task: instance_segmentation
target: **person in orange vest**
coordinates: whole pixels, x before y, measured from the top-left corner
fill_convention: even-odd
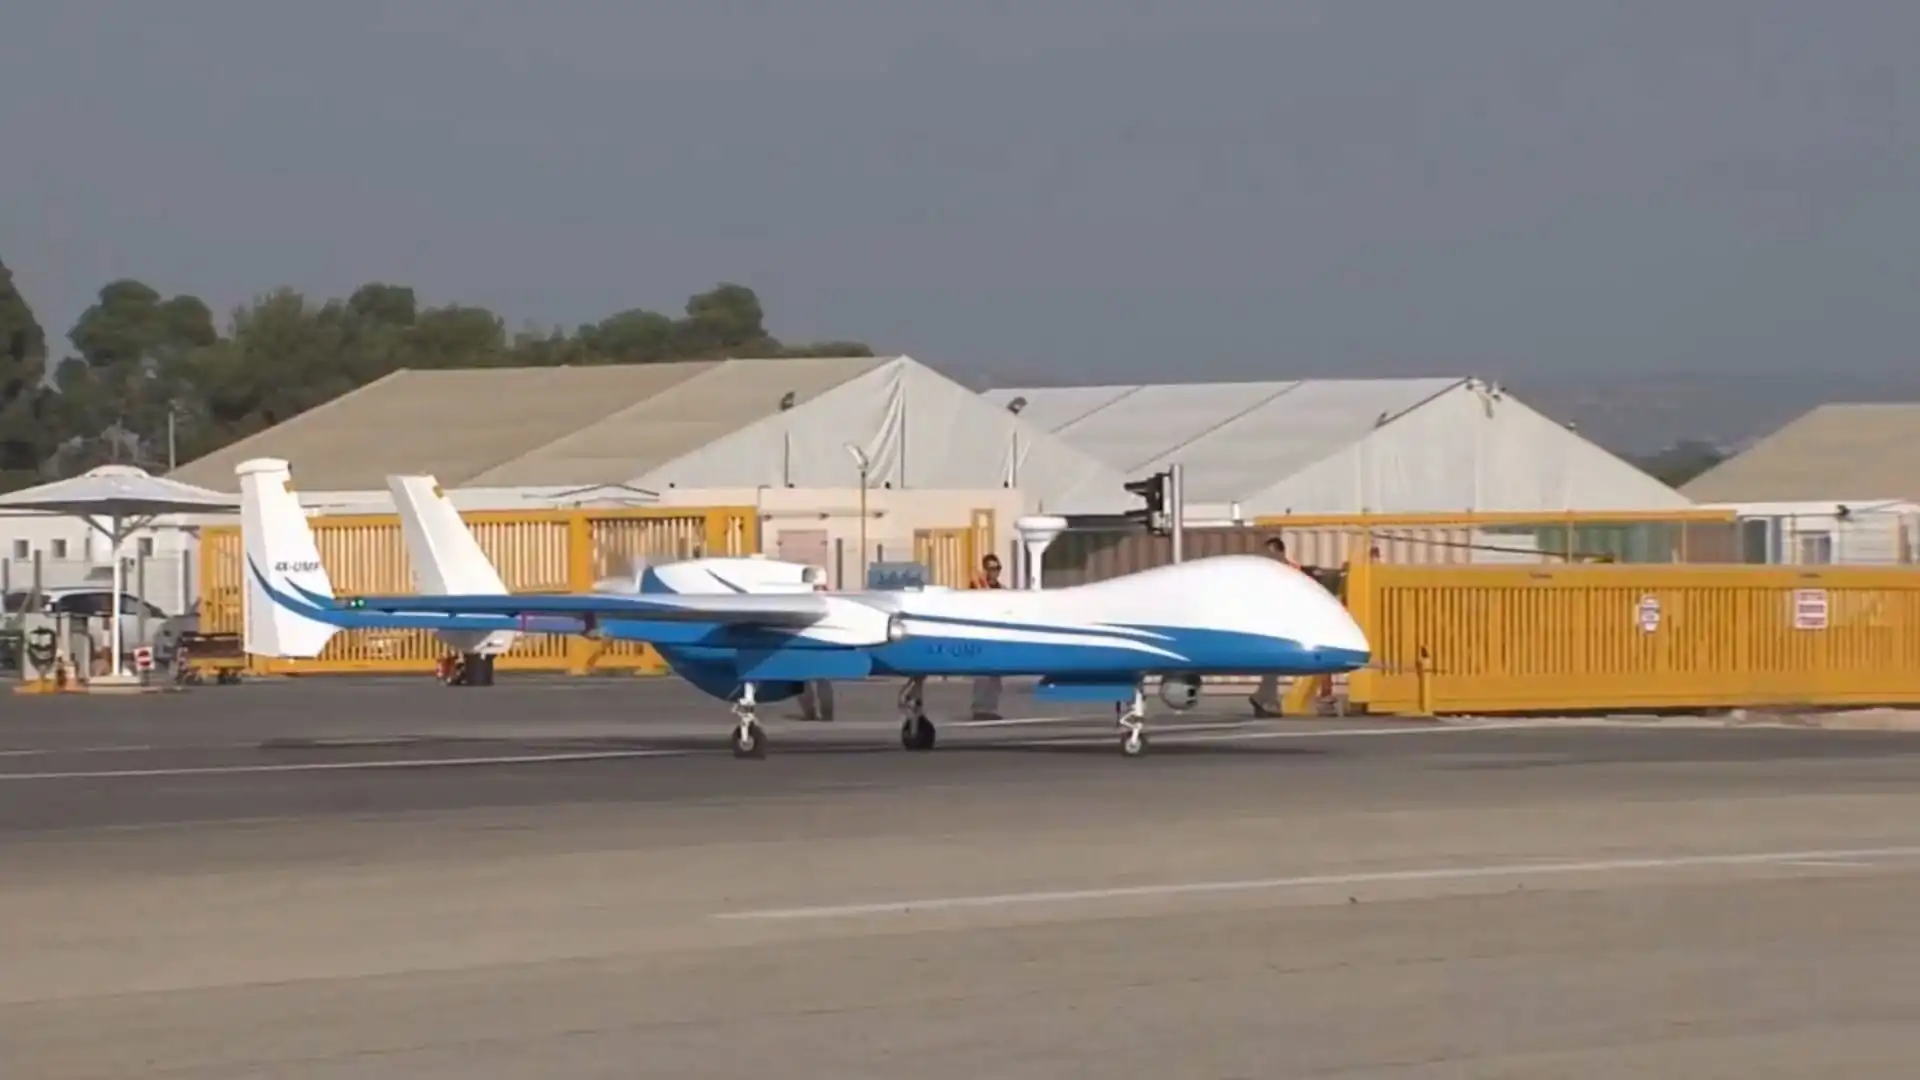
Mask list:
[[[1273,717],[1281,715],[1282,707],[1279,697],[1278,676],[1270,673],[1263,676],[1256,690],[1249,698],[1255,717]],[[1297,570],[1302,569],[1299,563],[1288,555],[1283,538],[1274,535],[1265,542],[1264,548],[1267,555]]]
[[[803,721],[832,722],[834,713],[834,695],[831,680],[813,680],[805,683],[799,699]],[[814,585],[815,592],[826,592],[827,587],[823,580]]]
[[[976,720],[999,720],[998,705],[1003,682],[999,676],[977,676],[974,681],[972,696],[972,717]],[[1001,579],[1001,563],[996,555],[989,554],[981,561],[981,573],[970,582],[970,589],[1005,589]]]

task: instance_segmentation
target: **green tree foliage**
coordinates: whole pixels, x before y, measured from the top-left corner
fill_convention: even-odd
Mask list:
[[[79,355],[63,362],[57,374],[65,422],[57,469],[66,473],[109,462],[164,466],[164,437],[157,442],[149,436],[166,431],[169,414],[191,413],[197,394],[190,375],[199,352],[219,341],[211,310],[200,299],[186,295],[168,299],[140,281],[120,280],[103,287],[94,304],[82,313],[68,337]]]
[[[47,385],[45,365],[45,335],[28,304],[15,287],[10,269],[0,262],[0,490],[11,490],[38,482],[40,465],[52,452],[58,440],[58,428],[51,414],[59,401]]]
[[[871,348],[852,340],[786,345],[767,333],[760,298],[746,286],[727,282],[689,299],[680,317],[641,309],[626,310],[574,330],[536,329],[510,332],[503,318],[484,308],[461,305],[422,307],[412,288],[378,281],[363,285],[346,298],[316,302],[290,289],[265,293],[237,309],[222,333],[205,303],[193,296],[168,297],[145,283],[125,279],[107,284],[68,334],[72,352],[47,379],[45,335],[0,265],[0,446],[0,491],[109,462],[127,462],[162,472],[172,454],[183,463],[401,369],[622,364],[733,357],[871,356]]]

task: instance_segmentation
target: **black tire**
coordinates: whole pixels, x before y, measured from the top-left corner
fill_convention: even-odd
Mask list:
[[[733,755],[737,758],[748,759],[762,759],[766,756],[767,742],[764,729],[756,723],[737,725],[730,738]]]
[[[934,724],[923,715],[903,721],[900,732],[903,749],[921,752],[933,750],[937,741],[937,730]]]

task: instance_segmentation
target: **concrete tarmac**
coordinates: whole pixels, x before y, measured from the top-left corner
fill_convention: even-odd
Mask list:
[[[1906,1076],[1920,1046],[1920,957],[1910,913],[1920,874],[1920,737],[1885,733],[1635,728],[1437,730],[1374,722],[1245,722],[1224,712],[1156,719],[1158,739],[1143,759],[1121,758],[1107,717],[979,728],[948,721],[933,754],[900,751],[883,688],[844,688],[833,725],[786,724],[773,706],[770,758],[736,762],[724,751],[725,710],[671,682],[512,683],[462,691],[397,680],[214,688],[164,699],[9,701],[0,725],[0,1061],[18,1077],[1114,1077],[1707,1077]]]

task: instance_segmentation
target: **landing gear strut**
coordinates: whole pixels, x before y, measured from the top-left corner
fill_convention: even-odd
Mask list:
[[[897,700],[903,717],[900,733],[903,748],[913,751],[929,751],[935,746],[937,735],[935,725],[926,717],[924,709],[924,678],[912,678],[905,684]]]
[[[742,685],[739,698],[733,705],[733,711],[737,719],[731,741],[733,754],[737,758],[747,758],[760,759],[766,756],[766,735],[756,716],[756,691],[754,682],[747,682]]]
[[[1143,692],[1136,686],[1131,703],[1116,703],[1115,708],[1117,724],[1125,731],[1120,741],[1121,752],[1128,757],[1137,757],[1144,753],[1148,743],[1145,728],[1146,705]]]
[[[437,673],[442,682],[449,686],[493,686],[494,656],[474,653],[464,653],[457,656],[442,658],[437,664]]]

